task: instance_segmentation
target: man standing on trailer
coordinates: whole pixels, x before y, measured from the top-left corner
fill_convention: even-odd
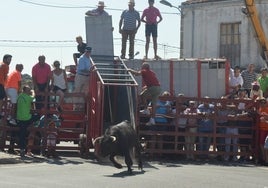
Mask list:
[[[142,64],[141,70],[137,71],[130,69],[127,70],[136,76],[142,76],[142,78],[144,85],[142,92],[140,94],[142,104],[144,104],[145,108],[143,109],[147,109],[148,105],[147,101],[148,99],[152,101],[152,108],[151,117],[148,123],[145,124],[148,125],[153,125],[155,124],[156,106],[158,99],[161,93],[161,90],[160,83],[155,73],[151,70],[150,69],[150,65],[146,62]]]
[[[96,9],[90,10],[85,13],[87,16],[109,16],[109,14],[104,10],[105,4],[104,6],[104,1],[99,1]]]
[[[162,17],[159,10],[155,7],[154,6],[154,0],[148,0],[149,6],[149,7],[144,10],[142,15],[141,20],[142,22],[146,23],[145,28],[146,43],[145,48],[145,55],[144,59],[147,59],[148,57],[148,53],[150,41],[150,35],[152,34],[153,41],[154,55],[154,59],[157,60],[161,58],[157,55],[157,30],[158,22],[159,24],[162,20]],[[157,17],[159,18],[157,21]]]
[[[119,24],[119,33],[122,34],[122,44],[121,55],[121,59],[125,59],[126,48],[126,44],[128,37],[129,39],[129,59],[134,59],[134,44],[135,36],[140,26],[140,16],[139,12],[134,9],[135,4],[134,0],[129,0],[128,5],[129,9],[123,11],[121,15],[121,18]],[[123,28],[122,26],[123,24]]]

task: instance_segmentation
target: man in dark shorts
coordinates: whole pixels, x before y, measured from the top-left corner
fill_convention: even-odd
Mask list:
[[[152,33],[154,52],[154,59],[156,59],[157,60],[161,58],[157,55],[157,25],[162,21],[162,17],[159,10],[155,7],[154,6],[154,0],[148,0],[149,6],[149,7],[144,10],[142,15],[141,20],[142,22],[146,23],[145,30],[146,40],[145,51],[145,55],[144,59],[147,59],[148,57],[148,53],[150,40],[150,36]],[[159,19],[156,18],[158,17]]]

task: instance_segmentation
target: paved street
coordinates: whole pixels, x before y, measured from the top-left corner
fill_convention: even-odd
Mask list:
[[[251,164],[231,163],[233,164],[212,162],[208,163],[190,163],[183,161],[145,161],[144,167],[144,171],[139,171],[134,164],[134,172],[132,176],[126,172],[127,168],[119,169],[114,168],[108,161],[100,163],[93,159],[80,159],[77,154],[71,153],[67,153],[58,159],[48,159],[40,157],[26,159],[18,163],[8,164],[0,164],[0,187],[10,188],[17,187],[23,188],[52,187],[62,188],[75,187],[101,187],[124,187],[133,188],[141,187],[166,188],[181,187],[186,188],[190,187],[219,188],[231,187],[240,188],[268,188],[268,180],[267,176],[268,172],[268,167],[255,166]]]

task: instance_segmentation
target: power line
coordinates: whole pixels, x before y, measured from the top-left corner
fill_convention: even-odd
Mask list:
[[[77,9],[86,8],[90,8],[92,9],[97,7],[87,6],[72,6],[56,5],[47,4],[32,2],[33,1],[22,0],[18,0],[24,3],[32,4],[33,5],[47,7],[54,8],[71,9]],[[112,11],[121,11],[121,13],[124,9],[109,8],[107,7],[104,9]],[[161,14],[170,15],[179,15],[179,13],[167,12],[161,12]],[[139,11],[137,12],[141,12],[143,11]]]
[[[42,44],[42,47],[71,47],[74,45],[70,45],[70,43],[74,43],[77,41],[73,40],[12,40],[0,39],[0,46],[6,47],[4,46],[21,47],[31,47]],[[181,48],[179,47],[166,44],[158,43],[158,46],[162,46],[164,48],[172,48],[176,50],[178,50]],[[146,41],[141,39],[135,39],[136,43],[137,41],[137,46],[139,42],[144,43],[142,44],[143,46],[145,42],[146,44]],[[121,40],[121,38],[114,38],[115,41]],[[14,43],[17,45],[6,44],[7,43]],[[21,46],[20,46],[16,44],[20,43],[24,44]],[[31,46],[27,45],[28,44],[24,45],[26,43],[28,43],[32,44]],[[1,45],[1,43],[3,43],[6,45]],[[58,44],[62,44],[57,46],[54,46]],[[67,42],[67,46],[66,44]],[[64,46],[63,45],[64,43]]]

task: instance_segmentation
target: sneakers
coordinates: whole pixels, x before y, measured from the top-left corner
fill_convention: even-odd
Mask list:
[[[149,115],[150,113],[149,109],[143,109],[145,110],[140,110],[141,115],[142,114]]]
[[[28,156],[33,157],[35,155],[31,152],[29,151],[25,154]]]
[[[146,123],[147,126],[155,125],[155,121],[154,118],[150,118],[149,122]]]
[[[154,58],[154,60],[161,60],[161,56],[160,58],[157,54]]]
[[[12,118],[12,119],[9,120],[9,123],[13,125],[17,125],[17,124],[16,120]]]

